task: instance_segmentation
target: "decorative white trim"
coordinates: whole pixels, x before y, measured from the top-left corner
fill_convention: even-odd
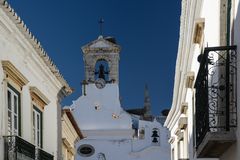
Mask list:
[[[188,107],[188,103],[186,102],[185,102],[181,104],[181,112],[182,114],[186,114],[187,112]]]
[[[180,33],[179,42],[175,72],[174,89],[173,94],[173,98],[170,112],[169,113],[164,124],[164,126],[171,130],[173,129],[175,124],[177,124],[177,120],[178,121],[181,114],[180,112],[180,108],[181,104],[178,103],[185,99],[184,98],[186,94],[187,91],[185,87],[185,82],[183,77],[190,69],[191,71],[191,59],[194,53],[192,50],[194,46],[190,41],[192,40],[193,33],[194,19],[196,19],[196,17],[200,17],[202,5],[202,0],[196,1],[192,1],[182,0],[181,16],[180,23]]]
[[[184,32],[186,24],[185,25],[186,17],[186,12],[187,2],[186,0],[182,0],[181,14],[180,21],[179,41],[178,48],[178,53],[176,65],[175,72],[174,88],[173,95],[173,99],[171,109],[168,115],[164,124],[165,127],[171,128],[173,123],[174,118],[173,118],[176,113],[175,114],[177,107],[177,100],[179,96],[179,89],[181,76],[180,67],[180,60],[183,53],[182,54],[183,46],[184,36]]]
[[[109,53],[113,52],[114,53],[119,53],[121,49],[122,48],[118,45],[113,43],[106,40],[101,36],[99,38],[85,45],[81,48],[84,54],[91,53],[107,53],[105,52]],[[97,43],[98,42],[102,42],[108,44],[110,46],[112,47],[101,48],[103,47],[91,47],[92,45]]]
[[[71,145],[69,141],[68,142],[67,138],[62,138],[63,144],[67,147],[68,151],[69,151],[74,155],[75,154],[75,150]]]
[[[179,121],[178,122],[178,128],[181,129],[186,129],[188,122],[186,121],[188,121],[187,117],[180,117]]]
[[[175,134],[177,137],[177,139],[178,141],[183,139],[184,137],[183,132],[179,129],[178,128],[175,132]]]
[[[32,86],[29,88],[31,96],[34,102],[38,103],[42,108],[43,110],[44,108],[44,106],[49,104],[50,103],[49,99],[37,88]]]
[[[168,141],[169,144],[173,144],[175,140],[175,137],[171,137]]]
[[[180,134],[178,133],[182,131],[178,128],[174,131],[175,136],[176,135]]]
[[[1,61],[3,69],[5,73],[5,75],[7,79],[9,78],[21,88],[29,82],[25,76],[9,61],[8,60],[5,60]]]
[[[195,77],[195,73],[191,71],[192,72],[188,72],[186,76],[186,80],[185,85],[186,88],[191,88],[189,89],[193,88],[194,81]]]
[[[199,18],[195,20],[194,29],[193,39],[193,43],[201,45],[203,39],[204,31],[205,23],[205,19],[203,18]]]

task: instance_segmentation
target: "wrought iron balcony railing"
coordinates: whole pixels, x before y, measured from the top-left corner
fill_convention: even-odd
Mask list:
[[[38,149],[37,159],[42,160],[53,160],[54,156],[48,153],[41,149]]]
[[[35,160],[35,146],[32,144],[28,142],[17,136],[7,136],[5,137],[4,138],[5,155],[4,159],[7,160],[15,160],[22,159],[31,160]]]
[[[34,145],[30,143],[18,136],[4,136],[4,160],[53,160],[53,155],[50,154],[38,148]]]
[[[200,63],[200,67],[198,73],[195,85],[196,91],[196,116],[195,114],[196,122],[196,147],[198,148],[201,143],[208,132],[214,133],[219,132],[229,132],[233,128],[237,126],[237,98],[236,94],[237,76],[237,57],[236,46],[226,46],[224,47],[213,47],[205,48],[204,54],[198,57]]]

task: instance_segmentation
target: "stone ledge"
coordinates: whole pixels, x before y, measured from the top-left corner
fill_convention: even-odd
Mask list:
[[[208,132],[205,136],[201,144],[198,146],[197,151],[197,157],[200,158],[217,158],[221,156],[235,141],[236,143],[236,138],[235,131],[223,131],[219,132]]]

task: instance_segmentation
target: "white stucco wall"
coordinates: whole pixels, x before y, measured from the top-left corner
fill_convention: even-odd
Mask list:
[[[28,79],[29,83],[22,88],[21,95],[21,127],[22,138],[26,140],[31,143],[33,143],[32,122],[32,107],[30,94],[29,87],[33,86],[39,89],[51,102],[44,108],[43,115],[43,149],[49,153],[54,155],[57,160],[58,137],[57,128],[57,118],[58,108],[57,103],[58,99],[57,95],[62,86],[58,79],[55,77],[43,61],[34,48],[16,26],[9,18],[0,6],[0,60],[8,60]],[[0,155],[3,155],[3,146],[1,143],[3,141],[2,136],[7,135],[6,98],[5,91],[6,93],[6,81],[4,81],[4,76],[3,71],[1,66],[0,69],[0,133]],[[2,160],[3,156],[0,156],[0,160]]]
[[[119,89],[117,84],[108,84],[102,89],[98,89],[95,85],[91,83],[85,86],[86,90],[86,94],[79,97],[70,107],[72,111],[76,121],[81,129],[81,130],[86,138],[77,142],[76,149],[83,144],[89,144],[93,146],[95,150],[94,156],[87,157],[83,157],[78,154],[77,153],[76,160],[85,159],[89,159],[93,160],[97,159],[98,153],[104,153],[107,159],[121,159],[130,160],[134,159],[145,160],[149,159],[153,160],[158,159],[162,159],[166,160],[170,159],[170,154],[169,145],[167,141],[168,137],[168,133],[166,129],[158,122],[154,120],[153,122],[143,120],[139,120],[138,125],[139,128],[144,128],[145,132],[145,138],[143,139],[133,138],[134,131],[132,128],[132,116],[123,110],[120,105],[119,96]],[[160,133],[160,145],[153,145],[152,140],[152,132],[153,128],[158,128]],[[116,118],[112,117],[113,113],[118,117]],[[97,109],[95,108],[97,105]]]
[[[204,40],[205,42],[204,46],[212,47],[219,46],[220,44],[220,1],[218,0],[210,0],[212,1],[202,0],[203,3],[201,11],[201,15],[195,15],[198,16],[205,19]],[[193,63],[195,63],[194,60]]]
[[[188,72],[193,72],[195,75],[195,80],[197,75],[199,66],[199,61],[198,63],[197,58],[202,51],[202,48],[207,47],[212,47],[220,45],[220,0],[213,0],[209,1],[205,0],[195,1],[190,1],[182,0],[182,6],[181,21],[179,43],[179,48],[177,58],[176,68],[175,73],[175,79],[173,99],[170,113],[165,124],[169,129],[171,133],[171,137],[174,138],[171,148],[174,148],[175,154],[175,159],[179,158],[177,152],[178,148],[177,143],[177,136],[175,132],[177,131],[179,122],[180,116],[188,116],[188,126],[185,131],[186,135],[183,138],[188,140],[184,142],[184,158],[188,158],[192,160],[196,159],[196,153],[194,143],[194,125],[195,104],[194,89],[187,89],[185,86],[186,80],[186,76]],[[194,44],[193,40],[195,25],[195,23],[200,20],[204,22],[203,44]],[[181,114],[180,110],[182,103],[188,103],[188,109],[186,115]],[[210,158],[202,158],[205,160]]]
[[[93,160],[97,159],[99,153],[104,153],[107,160],[108,159],[112,159],[119,160],[117,159],[131,160],[135,159],[142,160],[149,160],[147,159],[156,160],[170,160],[170,148],[167,142],[168,133],[166,129],[161,126],[161,124],[156,121],[152,121],[154,122],[139,120],[139,128],[145,128],[145,134],[144,139],[133,138],[132,136],[128,137],[124,136],[124,134],[119,134],[116,136],[110,134],[115,134],[114,130],[107,130],[105,136],[100,133],[103,131],[94,130],[95,136],[88,136],[84,139],[79,141],[76,145],[77,150],[82,144],[89,144],[94,147],[95,151],[93,155],[89,157],[84,157],[77,153],[76,160],[84,159],[89,160]],[[158,128],[160,137],[160,144],[156,145],[152,143],[152,132],[153,128]],[[133,135],[133,131],[131,134]]]
[[[74,100],[71,106],[75,118],[81,128],[81,130],[89,130],[96,129],[94,130],[122,129],[131,129],[132,124],[130,115],[128,114],[121,108],[119,98],[119,89],[117,84],[107,84],[103,89],[99,89],[94,85],[96,84],[90,84],[86,85],[86,96],[82,96],[75,101]],[[113,118],[112,115],[114,114],[120,118]],[[95,106],[99,107],[97,108],[99,109],[95,109]]]

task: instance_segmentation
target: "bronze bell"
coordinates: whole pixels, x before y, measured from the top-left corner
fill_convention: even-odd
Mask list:
[[[155,136],[152,141],[154,143],[158,143],[158,140]]]
[[[155,130],[154,129],[152,136],[150,137],[159,137],[158,132]]]

